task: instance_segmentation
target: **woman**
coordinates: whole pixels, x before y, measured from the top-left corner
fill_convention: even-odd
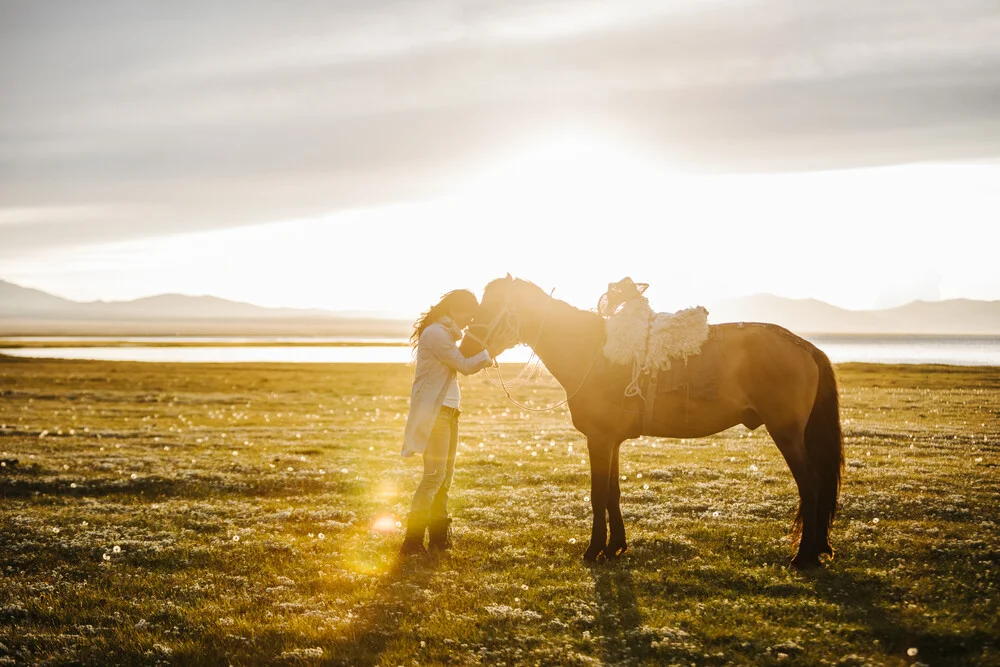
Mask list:
[[[423,477],[414,494],[405,537],[400,553],[406,555],[425,552],[423,543],[425,531],[429,531],[429,546],[433,549],[446,549],[451,547],[448,528],[450,521],[447,515],[447,495],[453,475],[457,446],[460,397],[457,372],[467,375],[475,373],[492,363],[493,351],[504,349],[514,343],[508,340],[510,333],[489,344],[487,350],[468,358],[463,356],[457,346],[463,330],[472,319],[479,305],[475,295],[466,290],[456,290],[448,293],[416,321],[411,339],[416,351],[416,365],[402,454],[405,458],[418,453],[423,453]]]

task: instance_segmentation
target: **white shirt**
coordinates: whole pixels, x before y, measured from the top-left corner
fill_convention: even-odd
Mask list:
[[[401,454],[405,457],[424,452],[443,397],[446,393],[454,373],[458,372],[467,375],[477,372],[491,363],[491,357],[486,350],[468,359],[462,355],[453,336],[444,325],[435,322],[424,330],[418,342],[414,380],[411,390],[410,407],[404,434],[404,442]]]
[[[456,375],[453,375],[450,382],[446,393],[442,401],[442,405],[459,410],[461,397],[459,383]]]

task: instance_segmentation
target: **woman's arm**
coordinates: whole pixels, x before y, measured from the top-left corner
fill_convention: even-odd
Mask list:
[[[485,350],[471,357],[464,357],[448,332],[442,326],[432,325],[426,328],[421,335],[419,345],[426,345],[436,358],[451,369],[466,375],[472,375],[492,363],[492,359],[489,352]]]

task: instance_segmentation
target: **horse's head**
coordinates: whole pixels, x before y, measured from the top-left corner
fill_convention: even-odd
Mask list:
[[[467,333],[462,342],[460,349],[464,356],[471,356],[483,350],[485,346],[498,331],[507,328],[516,330],[516,314],[512,302],[516,288],[516,280],[508,273],[506,277],[494,280],[486,285],[480,305],[467,329]]]

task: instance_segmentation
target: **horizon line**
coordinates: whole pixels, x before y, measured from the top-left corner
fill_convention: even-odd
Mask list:
[[[179,297],[191,299],[211,298],[233,304],[268,310],[277,310],[324,313],[354,318],[366,318],[389,320],[409,320],[414,315],[396,311],[363,310],[357,309],[335,310],[321,307],[274,306],[233,299],[209,293],[192,294],[181,292],[160,292],[125,300],[102,300],[80,301],[45,290],[26,286],[0,277],[0,282],[22,289],[31,290],[75,304],[81,305],[104,304],[127,304],[162,297]],[[770,292],[756,292],[709,301],[709,305],[716,306],[724,303],[761,297],[774,298],[792,302],[802,302],[813,301],[819,304],[847,312],[870,313],[894,310],[917,304],[929,304],[962,301],[986,304],[999,303],[1000,299],[977,299],[966,297],[953,297],[934,300],[916,299],[898,305],[878,308],[846,308],[815,297],[790,297]]]

